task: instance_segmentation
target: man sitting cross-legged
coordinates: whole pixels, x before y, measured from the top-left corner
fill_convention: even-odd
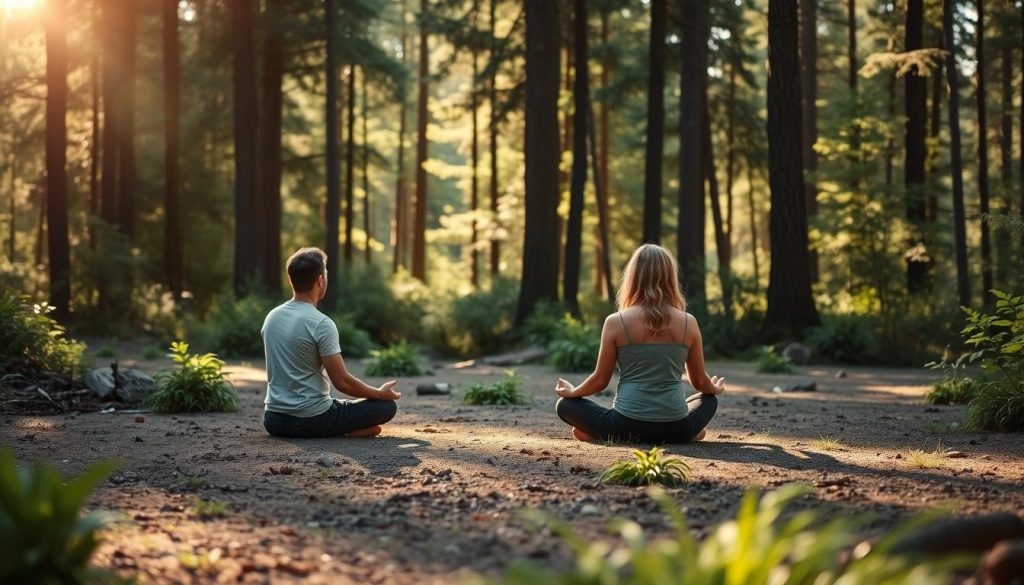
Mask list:
[[[349,374],[342,357],[337,327],[331,319],[317,310],[316,305],[324,296],[327,286],[326,254],[318,248],[301,248],[287,260],[287,271],[294,298],[272,310],[266,318],[261,331],[264,341],[268,379],[264,424],[268,433],[275,436],[299,438],[331,437],[335,436],[370,437],[381,433],[381,426],[395,416],[400,393],[393,390],[396,381],[390,381],[375,389]],[[332,399],[330,395],[331,384],[340,391],[358,400]]]

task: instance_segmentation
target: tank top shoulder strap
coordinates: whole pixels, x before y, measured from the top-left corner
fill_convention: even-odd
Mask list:
[[[619,312],[618,315],[622,324],[626,338],[627,344],[631,344],[631,341],[625,321],[621,312]]]
[[[684,310],[684,332],[682,342],[684,345],[686,342],[688,329],[688,325],[690,316]]]

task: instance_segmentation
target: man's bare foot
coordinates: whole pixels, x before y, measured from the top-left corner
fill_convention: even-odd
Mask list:
[[[595,438],[573,427],[572,430],[572,434],[575,439],[584,442],[594,442]]]
[[[699,441],[704,439],[706,435],[706,429],[702,429],[692,440],[693,441]]]
[[[351,432],[345,435],[347,437],[363,438],[370,437],[374,437],[378,435],[382,432],[382,428],[379,424],[375,426],[366,428]]]

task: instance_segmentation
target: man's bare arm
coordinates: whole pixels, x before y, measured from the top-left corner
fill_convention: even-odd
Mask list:
[[[396,382],[392,380],[385,383],[379,388],[372,387],[352,375],[348,370],[340,353],[327,356],[322,356],[321,359],[332,385],[342,393],[358,398],[364,398],[380,400],[399,400],[401,392],[395,392],[393,388]]]

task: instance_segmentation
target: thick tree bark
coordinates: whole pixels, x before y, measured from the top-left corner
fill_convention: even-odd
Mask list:
[[[707,18],[708,0],[680,0],[680,17],[682,21],[680,96],[680,151],[677,238],[677,254],[681,269],[680,277],[685,295],[706,300],[705,279],[705,242],[704,169],[702,142],[702,87],[706,76]]]
[[[345,225],[344,258],[347,265],[351,265],[354,251],[353,234],[355,220],[354,205],[355,127],[355,108],[356,94],[355,90],[357,69],[354,64],[349,67],[346,104],[347,116],[346,166],[345,187]]]
[[[910,249],[923,246],[925,254],[930,253],[922,232],[926,217],[925,178],[926,145],[925,136],[926,101],[925,80],[926,72],[920,73],[915,69],[905,74],[905,150],[904,173],[906,205],[906,217],[913,232],[907,244]],[[923,49],[923,0],[908,0],[905,21],[905,52]],[[928,288],[929,270],[929,260],[913,256],[908,256],[907,265],[908,291],[913,294],[922,292]]]
[[[949,54],[946,60],[946,71],[948,98],[951,163],[951,175],[953,191],[954,243],[957,272],[958,297],[960,305],[966,307],[971,305],[970,285],[967,261],[966,228],[962,171],[961,139],[959,113],[958,72],[956,62],[957,47],[955,42],[954,25],[955,0],[943,0],[943,19],[944,45]]]
[[[403,88],[400,98],[399,113],[399,126],[397,152],[394,221],[393,253],[392,266],[393,272],[397,272],[399,267],[408,267],[406,260],[408,239],[407,234],[408,202],[406,182],[405,153],[405,141],[407,118],[407,108],[408,100]],[[403,67],[407,64],[408,46],[408,37],[406,27],[406,5],[403,0],[401,11],[401,58]]]
[[[552,251],[557,249],[558,161],[559,144],[557,111],[559,78],[559,31],[557,4],[548,0],[524,0],[526,20],[526,114],[525,151],[526,160],[525,181],[525,219],[521,290],[518,302],[516,322],[522,324],[540,300],[556,301],[558,297],[557,269]]]
[[[370,191],[369,172],[368,114],[368,104],[367,79],[364,71],[361,77],[361,105],[360,112],[362,129],[361,142],[361,152],[363,203],[364,255],[365,264],[370,265],[372,258],[372,252],[371,248],[372,238],[371,220],[372,200]]]
[[[178,0],[163,0],[161,4],[163,24],[164,110],[165,151],[164,156],[165,184],[165,218],[164,263],[166,284],[176,298],[180,298],[184,289],[183,242],[181,223],[179,143],[180,137],[180,55],[178,31]]]
[[[589,110],[589,86],[586,0],[574,0],[573,28],[575,69],[573,93],[574,102],[571,182],[569,215],[567,225],[564,267],[563,294],[567,308],[575,315],[579,316],[578,292],[581,267],[582,221],[587,170],[587,118]]]
[[[804,186],[808,218],[813,218],[817,213],[817,187],[812,175],[817,169],[817,158],[814,148],[817,138],[817,114],[816,110],[817,88],[817,0],[800,0],[800,56],[802,103],[802,151],[805,175]],[[819,281],[818,255],[816,250],[809,248],[811,283]]]
[[[767,311],[762,333],[765,340],[800,339],[805,329],[820,323],[812,297],[807,234],[806,201],[803,190],[801,126],[791,122],[799,118],[801,105],[798,46],[797,0],[769,0],[768,27],[768,52],[769,66],[767,97],[771,207],[770,221],[771,261]]]
[[[259,187],[264,219],[257,237],[261,246],[263,287],[266,292],[276,296],[282,288],[281,231],[282,137],[283,107],[283,87],[285,63],[284,43],[282,28],[273,24],[280,17],[279,6],[276,0],[267,1],[267,22],[272,24],[267,29],[263,43],[262,107],[259,132],[260,164],[260,182]]]
[[[987,128],[986,82],[985,73],[986,68],[985,53],[985,0],[975,0],[977,15],[975,30],[976,45],[975,49],[977,68],[976,106],[978,125],[978,175],[979,189],[982,271],[982,291],[985,306],[995,302],[991,292],[993,286],[993,271],[991,255],[991,240],[989,224],[986,217],[990,210],[989,171]]]
[[[425,240],[427,201],[427,176],[424,164],[427,158],[428,144],[427,139],[428,101],[429,52],[428,35],[424,24],[420,25],[419,72],[419,89],[417,111],[416,187],[413,229],[413,241],[412,276],[422,281],[426,281],[425,250]],[[429,0],[421,0],[420,13],[424,16],[429,12]]]
[[[68,193],[66,159],[67,130],[66,121],[68,91],[67,0],[47,0],[46,7],[46,167],[48,252],[49,258],[49,302],[54,308],[54,318],[63,323],[68,321],[70,314],[71,282],[70,251],[68,228]]]
[[[470,89],[471,132],[471,163],[470,208],[473,215],[471,222],[470,255],[471,269],[471,283],[474,289],[478,289],[480,277],[479,270],[479,252],[477,248],[478,236],[478,228],[476,215],[479,205],[479,138],[478,115],[478,94],[476,87],[479,72],[478,51],[474,50],[472,58],[472,83]],[[480,0],[473,0],[472,9],[472,27],[476,33],[480,9]]]
[[[230,4],[233,35],[233,92],[234,110],[235,222],[234,289],[237,296],[245,294],[249,286],[260,281],[260,264],[256,227],[262,215],[258,209],[260,199],[256,196],[257,180],[257,133],[258,115],[256,85],[253,17],[251,0],[231,0]]]
[[[338,94],[337,33],[335,0],[325,0],[326,72],[325,128],[326,132],[326,202],[325,211],[326,241],[324,250],[327,255],[326,269],[329,277],[337,274],[339,239],[340,209],[340,162],[338,138]],[[333,310],[337,304],[337,286],[328,285],[323,305],[327,311]]]
[[[644,188],[643,229],[642,242],[659,244],[661,240],[662,208],[662,176],[664,129],[665,42],[667,15],[667,0],[652,0],[651,4],[649,45],[648,90]]]

